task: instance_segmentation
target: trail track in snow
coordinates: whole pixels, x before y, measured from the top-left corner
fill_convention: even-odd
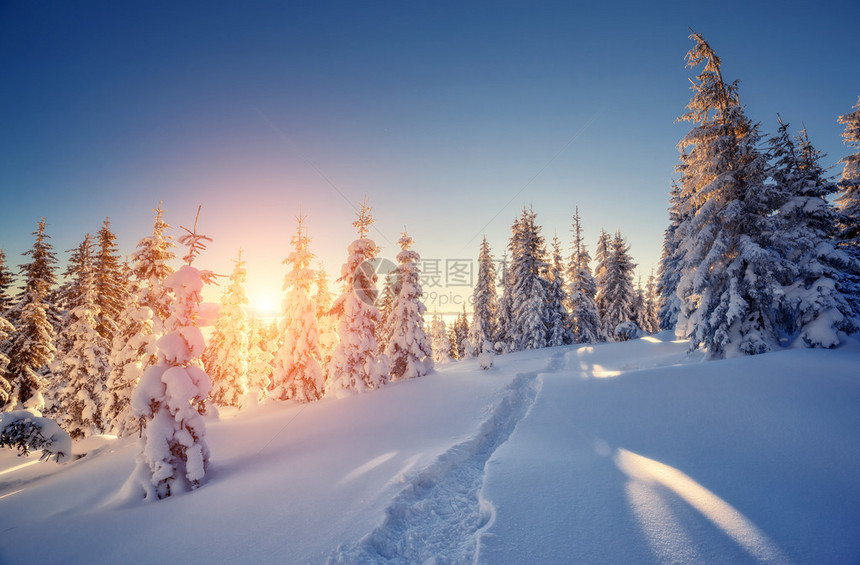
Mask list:
[[[478,533],[491,523],[494,513],[492,505],[479,496],[483,484],[486,464],[499,446],[506,442],[519,422],[526,417],[540,390],[539,374],[558,371],[563,363],[563,353],[551,357],[548,366],[539,371],[519,373],[505,389],[505,394],[494,406],[474,437],[452,447],[426,468],[417,473],[386,509],[384,522],[352,547],[341,547],[329,558],[329,563],[347,564],[356,563],[417,563],[440,564],[474,562],[477,550]]]

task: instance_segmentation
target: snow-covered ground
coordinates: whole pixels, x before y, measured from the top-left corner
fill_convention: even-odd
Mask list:
[[[860,552],[860,344],[853,342],[835,351],[791,350],[748,358],[706,363],[685,356],[686,345],[665,335],[624,343],[547,349],[497,357],[494,368],[484,372],[474,360],[447,365],[421,379],[393,384],[373,393],[305,405],[268,403],[239,413],[223,411],[220,420],[207,422],[212,458],[206,484],[197,491],[153,503],[129,502],[123,485],[134,468],[135,438],[111,442],[99,437],[77,448],[87,456],[63,465],[18,457],[11,449],[0,450],[0,563],[125,563],[603,563],[697,562],[858,563]]]

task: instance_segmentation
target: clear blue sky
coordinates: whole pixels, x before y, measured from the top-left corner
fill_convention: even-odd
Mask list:
[[[578,204],[592,253],[599,228],[623,231],[644,274],[657,264],[666,220],[667,193],[677,159],[676,144],[689,127],[674,122],[691,96],[683,57],[691,45],[688,26],[703,34],[723,59],[724,77],[742,79],[741,100],[766,133],[774,132],[777,111],[794,126],[804,125],[831,165],[846,153],[835,117],[850,110],[860,92],[860,2],[841,2],[687,2],[683,3],[511,2],[145,2],[0,2],[0,188],[3,194],[0,244],[16,269],[40,217],[45,216],[57,251],[70,249],[109,215],[124,253],[151,230],[152,208],[162,199],[171,225],[191,224],[198,203],[203,205],[200,228],[215,239],[198,265],[226,273],[239,246],[249,258],[250,293],[277,295],[299,207],[307,214],[313,247],[334,279],[353,238],[353,206],[366,193],[378,220],[374,236],[392,258],[399,231],[406,225],[426,258],[473,258],[483,232],[500,255],[512,220],[524,204],[533,206],[548,238],[557,232],[568,246],[570,215]]]

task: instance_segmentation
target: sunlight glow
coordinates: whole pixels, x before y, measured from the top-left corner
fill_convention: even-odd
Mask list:
[[[621,374],[623,371],[615,370],[610,370],[606,369],[600,365],[594,364],[591,370],[591,376],[595,378],[608,378],[615,377]]]
[[[13,472],[20,469],[28,467],[35,464],[39,463],[40,461],[39,459],[35,459],[7,469],[2,471],[0,471],[0,475],[2,475]]]
[[[249,297],[249,305],[253,316],[264,318],[276,316],[280,311],[280,298],[270,293],[261,292]]]
[[[338,482],[338,487],[366,473],[388,461],[397,455],[398,451],[391,451],[381,455],[365,463],[352,471]]]
[[[645,336],[641,338],[644,342],[645,341],[652,343],[662,343],[662,341],[652,336]]]
[[[757,560],[768,562],[787,562],[786,558],[774,543],[754,524],[737,510],[713,493],[679,470],[659,462],[623,449],[618,449],[615,459],[616,466],[634,482],[642,486],[661,485],[679,497],[700,513]],[[638,502],[641,511],[642,490],[637,488],[628,489],[628,494],[633,496],[631,503],[636,507]],[[671,516],[660,516],[660,522],[672,523]],[[671,511],[668,505],[662,505],[651,509]],[[643,523],[644,527],[648,528],[649,524]],[[642,518],[641,512],[636,512]]]
[[[9,497],[13,495],[21,492],[26,489],[23,489],[23,488],[0,496],[0,500]]]

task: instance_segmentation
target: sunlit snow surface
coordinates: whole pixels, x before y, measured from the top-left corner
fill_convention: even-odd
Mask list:
[[[67,464],[30,463],[7,448],[0,451],[0,563],[435,563],[860,563],[860,346],[855,341],[834,351],[791,350],[749,358],[707,363],[685,355],[686,347],[665,334],[628,343],[548,349],[496,357],[492,370],[481,370],[476,360],[449,364],[421,379],[394,384],[371,393],[306,405],[266,404],[241,412],[223,409],[220,421],[208,421],[206,434],[213,454],[206,484],[195,492],[152,503],[122,503],[122,487],[134,468],[135,438],[101,441],[82,458]]]

